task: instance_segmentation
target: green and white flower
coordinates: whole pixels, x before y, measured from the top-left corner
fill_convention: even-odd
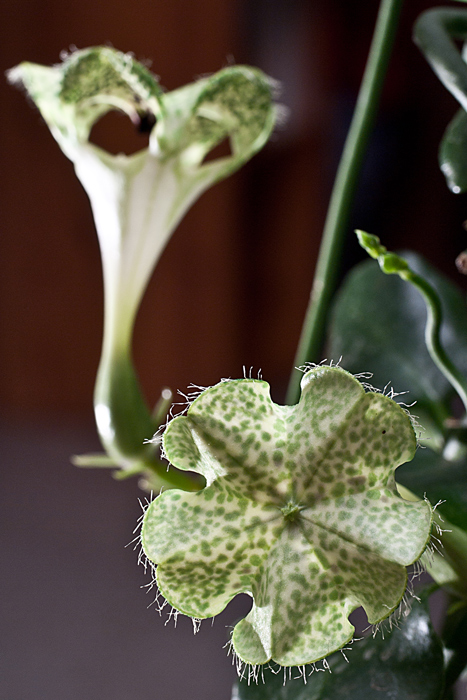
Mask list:
[[[411,502],[401,499],[393,476],[397,466],[413,458],[417,440],[409,417],[397,403],[380,393],[366,391],[359,381],[339,367],[318,366],[302,376],[300,402],[294,406],[278,406],[271,401],[267,382],[249,379],[226,381],[203,391],[185,414],[170,421],[162,441],[168,461],[177,467],[204,475],[206,488],[196,493],[167,490],[153,501],[145,514],[142,531],[142,546],[149,560],[157,565],[156,578],[161,593],[174,608],[197,619],[218,615],[235,595],[247,592],[254,600],[251,613],[234,628],[232,643],[241,661],[261,665],[272,659],[284,667],[313,663],[346,644],[355,630],[347,618],[356,607],[363,606],[370,623],[378,623],[398,607],[407,587],[407,567],[421,556],[431,535],[432,511],[427,501]]]
[[[279,111],[273,100],[274,83],[259,70],[245,66],[232,66],[172,92],[163,93],[156,77],[132,56],[107,47],[93,47],[72,53],[59,65],[50,67],[24,62],[9,72],[10,81],[23,85],[37,106],[65,155],[74,163],[76,173],[90,199],[97,229],[102,257],[105,297],[105,323],[102,355],[95,392],[95,410],[100,435],[109,455],[124,469],[133,469],[150,457],[150,446],[142,444],[154,433],[155,428],[141,394],[130,358],[130,346],[135,317],[143,294],[154,267],[171,234],[189,207],[207,188],[231,174],[261,149],[270,136]],[[137,125],[151,128],[148,148],[130,156],[110,154],[88,141],[93,124],[110,110],[121,110]],[[231,155],[204,163],[205,156],[226,137],[230,140]]]

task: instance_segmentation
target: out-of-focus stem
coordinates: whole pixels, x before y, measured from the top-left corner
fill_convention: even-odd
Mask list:
[[[309,303],[295,359],[286,400],[288,404],[295,404],[299,398],[300,374],[295,368],[311,361],[319,361],[325,328],[325,322],[336,283],[339,267],[339,262],[366,149],[373,127],[399,18],[402,0],[381,0],[371,47],[354,114],[337,173],[326,220]]]

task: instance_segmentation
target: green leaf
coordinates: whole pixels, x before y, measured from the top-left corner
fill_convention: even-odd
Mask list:
[[[327,354],[334,359],[342,357],[342,364],[354,373],[369,372],[373,375],[371,382],[378,387],[384,387],[389,381],[397,391],[409,391],[407,403],[417,400],[422,408],[428,408],[434,417],[439,417],[439,404],[447,402],[452,393],[451,385],[432,361],[425,344],[425,326],[427,313],[424,300],[418,291],[397,277],[383,275],[375,261],[365,261],[357,266],[350,272],[337,296],[331,319]],[[467,309],[461,294],[455,286],[419,256],[413,253],[403,253],[411,267],[436,289],[442,301],[444,319],[441,336],[444,347],[461,371],[467,374]]]
[[[437,526],[436,530],[438,535],[442,533],[441,538],[437,537],[439,545],[438,549],[439,553],[430,554],[428,550],[421,556],[421,562],[435,582],[441,586],[445,586],[450,593],[464,600],[464,604],[467,597],[467,532],[451,523],[436,512],[433,516]]]
[[[240,681],[234,689],[231,700],[376,700],[439,700],[443,689],[444,671],[442,644],[433,629],[426,604],[414,603],[411,613],[400,624],[399,628],[394,627],[391,632],[377,635],[374,639],[370,636],[358,642],[347,652],[348,664],[340,653],[328,658],[331,672],[312,672],[305,684],[297,669],[292,670],[292,679],[284,681],[284,673],[275,674],[269,670],[264,670],[264,684],[260,673],[257,684],[246,679]],[[307,668],[305,672],[310,673],[311,669]]]
[[[467,191],[467,113],[461,107],[447,128],[442,139],[439,152],[439,165],[446,178],[448,186],[455,194]]]
[[[362,604],[372,624],[384,619],[397,607],[406,589],[406,566],[418,559],[425,547],[431,529],[431,509],[427,501],[407,502],[398,495],[394,479],[394,468],[413,457],[417,440],[407,414],[389,397],[366,391],[354,377],[340,368],[319,366],[303,375],[301,400],[296,406],[279,406],[271,402],[268,383],[257,380],[225,381],[201,393],[185,415],[170,422],[162,442],[168,459],[179,469],[198,472],[206,478],[207,488],[193,495],[172,490],[156,498],[145,513],[141,540],[147,557],[157,565],[157,585],[172,606],[191,617],[204,618],[218,614],[237,593],[246,592],[255,600],[250,614],[235,627],[232,640],[236,653],[246,663],[261,664],[273,659],[284,667],[311,663],[342,647],[352,636],[354,629],[347,616]]]

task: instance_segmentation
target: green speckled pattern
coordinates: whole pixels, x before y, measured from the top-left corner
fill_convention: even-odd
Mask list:
[[[109,47],[93,47],[70,54],[63,66],[63,75],[60,93],[60,98],[65,102],[73,104],[83,104],[87,101],[98,100],[106,95],[140,105],[143,100],[147,100],[152,96],[158,97],[162,96],[162,91],[155,77],[140,63],[134,60],[132,54],[124,54]]]
[[[357,607],[363,606],[371,624],[385,618],[398,606],[407,584],[406,567],[420,557],[430,536],[432,512],[428,502],[406,502],[396,493],[394,469],[413,457],[417,443],[409,417],[394,401],[378,393],[367,393],[355,378],[340,368],[320,366],[304,374],[300,403],[289,408],[272,403],[267,382],[249,379],[226,381],[204,391],[191,405],[186,415],[172,420],[163,436],[167,459],[179,468],[204,474],[208,485],[196,494],[170,490],[156,498],[146,512],[142,533],[143,548],[149,559],[157,565],[156,577],[161,592],[177,610],[199,619],[217,615],[236,594],[246,591],[254,600],[252,611],[233,630],[233,648],[243,661],[257,665],[272,659],[283,666],[310,664],[343,646],[354,633],[347,616]]]
[[[274,126],[278,114],[274,101],[274,82],[259,70],[248,66],[234,65],[171,92],[163,92],[156,76],[130,54],[121,52],[107,46],[97,46],[75,51],[66,56],[61,64],[50,68],[27,62],[21,64],[9,72],[9,79],[23,84],[39,108],[57,140],[74,161],[66,142],[87,143],[93,123],[110,110],[119,110],[127,113],[137,126],[140,118],[145,118],[151,131],[150,151],[159,161],[175,158],[178,169],[182,168],[196,180],[199,168],[210,173],[214,166],[202,169],[204,156],[226,137],[230,140],[232,155],[222,159],[212,174],[215,180],[224,177],[244,163],[265,144]]]
[[[192,141],[217,142],[230,133],[235,141],[241,148],[245,148],[260,135],[270,112],[272,93],[271,85],[259,71],[245,66],[233,66],[214,75],[206,82],[194,106],[194,114],[187,123],[186,133]]]

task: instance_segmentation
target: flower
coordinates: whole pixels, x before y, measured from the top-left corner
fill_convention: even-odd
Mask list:
[[[143,441],[152,435],[155,428],[141,394],[129,356],[134,320],[151,273],[171,234],[189,207],[207,188],[231,174],[262,148],[270,136],[278,115],[278,109],[273,100],[275,88],[273,81],[259,70],[245,66],[232,66],[172,92],[163,93],[156,77],[132,56],[108,47],[92,47],[69,54],[60,65],[48,67],[26,62],[9,71],[9,81],[22,84],[36,104],[63,152],[74,164],[77,175],[90,198],[100,245],[104,277],[105,313],[103,346],[95,393],[95,412],[101,439],[109,455],[124,469],[131,470],[149,455],[150,449]],[[110,110],[124,111],[134,123],[151,129],[148,148],[132,155],[112,155],[88,141],[93,124]],[[204,157],[227,137],[231,146],[231,155],[204,163]]]
[[[217,615],[237,593],[247,593],[255,600],[249,615],[235,626],[232,639],[235,651],[245,663],[262,664],[272,660],[285,667],[313,663],[346,644],[354,632],[347,615],[362,605],[371,624],[386,618],[399,604],[407,587],[407,567],[421,556],[431,533],[432,511],[427,501],[405,502],[397,492],[394,476],[395,467],[413,458],[417,442],[409,416],[391,399],[379,393],[365,391],[359,381],[339,367],[318,366],[302,376],[300,402],[294,406],[278,406],[271,401],[267,382],[249,379],[225,381],[203,391],[184,415],[171,420],[162,439],[167,459],[178,468],[198,472],[206,478],[206,488],[194,494],[173,490],[164,492],[151,503],[143,520],[142,545],[147,558],[157,566],[156,577],[160,591],[174,608],[197,619]]]

